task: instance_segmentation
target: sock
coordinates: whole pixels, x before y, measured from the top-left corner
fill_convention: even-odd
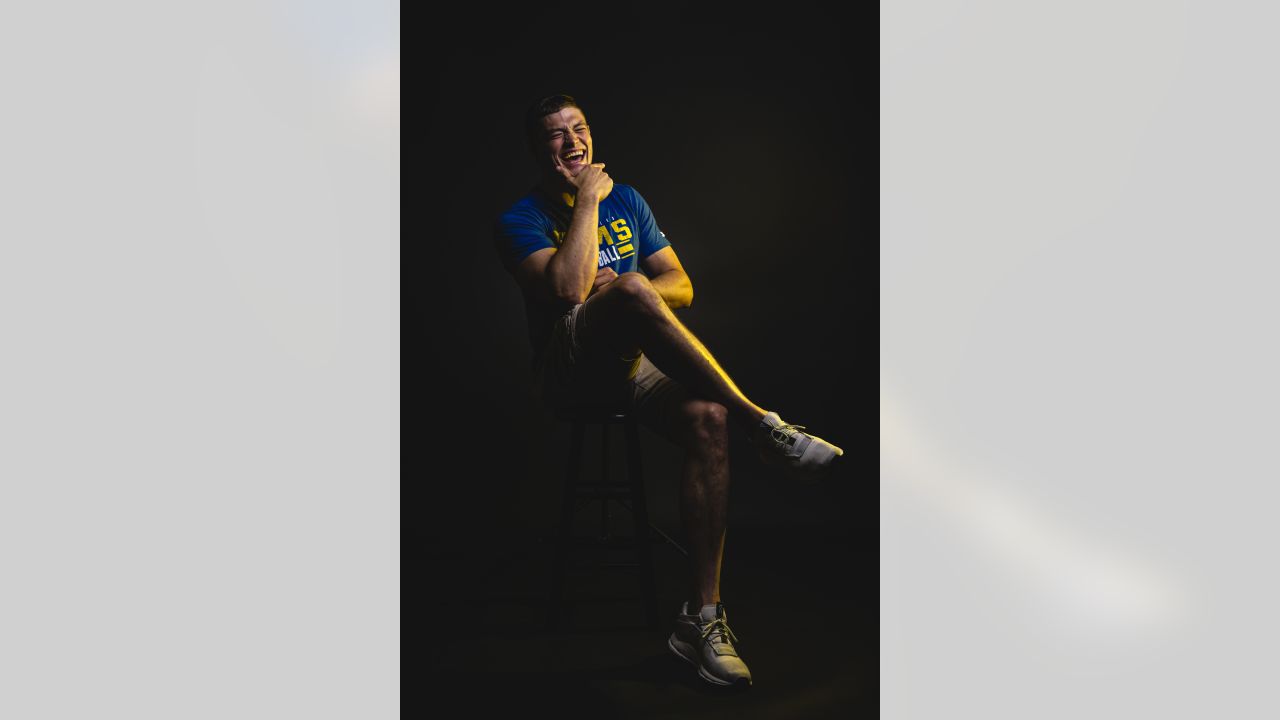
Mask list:
[[[703,605],[699,613],[701,620],[705,622],[713,620],[717,617],[717,604],[713,603],[711,604]]]

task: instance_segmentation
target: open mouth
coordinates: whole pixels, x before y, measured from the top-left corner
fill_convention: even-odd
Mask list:
[[[574,164],[583,162],[585,159],[585,150],[576,150],[565,154],[567,155],[562,156],[562,160],[567,164]]]

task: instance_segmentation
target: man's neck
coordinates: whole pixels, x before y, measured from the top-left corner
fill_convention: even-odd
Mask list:
[[[559,202],[571,208],[574,206],[576,198],[576,189],[570,184],[559,178],[545,178],[539,182],[537,187],[543,194],[554,202]]]

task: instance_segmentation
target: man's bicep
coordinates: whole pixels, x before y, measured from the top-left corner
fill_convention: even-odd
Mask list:
[[[534,252],[527,257],[517,266],[514,274],[518,283],[525,292],[539,296],[544,296],[550,292],[545,278],[546,268],[551,258],[556,252],[556,248],[543,248]]]

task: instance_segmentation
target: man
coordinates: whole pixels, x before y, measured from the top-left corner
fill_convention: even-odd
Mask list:
[[[737,653],[718,590],[728,503],[728,422],[743,424],[763,460],[800,473],[825,471],[842,450],[752,403],[726,374],[708,350],[672,313],[692,303],[692,283],[643,198],[632,187],[614,184],[601,163],[594,163],[594,144],[584,113],[571,96],[555,95],[535,102],[525,116],[525,131],[541,176],[535,188],[501,215],[495,230],[495,247],[523,291],[540,397],[550,406],[590,402],[622,402],[637,412],[641,423],[685,449],[680,504],[694,576],[694,601],[683,606],[668,645],[676,654],[695,665],[703,679],[718,685],[751,684],[750,672]]]

